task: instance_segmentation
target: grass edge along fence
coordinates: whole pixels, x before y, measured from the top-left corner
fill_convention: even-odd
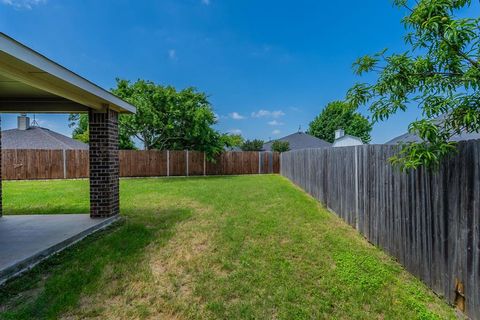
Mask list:
[[[217,156],[214,161],[209,161],[204,152],[191,151],[119,150],[120,177],[147,177],[180,176],[225,175],[258,174],[279,173],[279,154],[275,152],[242,152],[228,151]],[[89,178],[89,150],[40,150],[2,149],[2,180],[64,179]]]
[[[473,319],[480,320],[480,140],[459,142],[458,153],[446,159],[437,170],[420,169],[413,171],[403,172],[389,163],[388,159],[398,151],[398,147],[387,145],[369,145],[353,147],[310,149],[292,151],[281,154],[281,174],[316,198],[362,234],[371,242],[395,257],[413,274],[419,278],[435,292],[464,312]]]

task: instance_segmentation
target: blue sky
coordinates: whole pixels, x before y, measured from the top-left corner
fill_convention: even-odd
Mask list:
[[[343,98],[347,89],[360,79],[352,74],[351,64],[356,58],[388,47],[392,51],[404,50],[403,38],[404,30],[400,22],[403,12],[393,7],[390,0],[364,0],[325,1],[311,0],[284,1],[264,0],[153,0],[149,1],[105,0],[0,0],[0,30],[72,70],[107,89],[114,87],[116,77],[134,80],[141,78],[180,88],[193,86],[207,93],[219,118],[218,129],[223,132],[240,132],[247,138],[258,138],[266,140],[308,128],[308,124],[328,102]],[[420,116],[419,111],[413,108],[383,123],[376,124],[372,133],[374,143],[382,143],[406,131],[409,122]],[[40,125],[70,135],[65,115],[51,115],[37,114],[36,118]],[[15,127],[16,115],[3,115],[3,129]]]

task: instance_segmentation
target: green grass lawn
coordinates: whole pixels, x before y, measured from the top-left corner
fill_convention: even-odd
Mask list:
[[[121,181],[121,209],[124,220],[108,230],[90,237],[41,264],[23,276],[12,281],[0,289],[0,319],[89,318],[108,319],[442,319],[455,317],[454,311],[389,257],[368,243],[354,230],[322,207],[313,199],[279,175],[259,176],[161,179],[130,179]],[[88,212],[88,182],[84,180],[66,181],[4,182],[4,210],[6,214],[31,213],[73,213]]]

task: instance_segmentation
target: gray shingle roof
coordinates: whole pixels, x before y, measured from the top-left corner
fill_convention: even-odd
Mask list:
[[[408,133],[399,136],[385,143],[388,144],[394,144],[412,142],[420,142],[421,140],[417,135]],[[463,134],[453,136],[450,141],[454,141],[473,140],[480,139],[480,133],[461,133]]]
[[[58,133],[45,128],[33,126],[26,130],[13,129],[2,131],[1,143],[3,149],[41,149],[60,150],[81,149],[85,150],[89,148],[87,144],[73,139]]]
[[[323,140],[303,132],[297,132],[295,133],[276,140],[287,141],[289,142],[290,150],[304,149],[311,148],[315,148],[330,147],[332,143],[329,143]],[[266,151],[271,151],[271,147],[275,139],[264,144],[263,149]]]
[[[417,135],[409,133],[405,133],[405,134],[399,136],[385,143],[386,144],[393,144],[413,142],[420,142],[421,140]],[[454,141],[473,140],[480,139],[480,132],[476,133],[468,133],[464,132],[458,135],[455,135],[449,140]],[[437,117],[434,121],[435,124],[439,124],[440,125],[445,121],[446,117],[446,115],[442,115]]]

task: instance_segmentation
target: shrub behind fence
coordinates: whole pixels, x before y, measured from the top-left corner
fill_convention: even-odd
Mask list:
[[[409,271],[420,278],[438,294],[446,297],[449,302],[456,305],[474,319],[480,319],[480,141],[460,142],[458,153],[442,163],[438,171],[420,169],[416,171],[403,172],[391,166],[388,160],[397,150],[395,146],[375,145],[354,147],[310,149],[281,153],[281,173],[327,206],[353,227],[357,228],[367,239],[396,257]]]

